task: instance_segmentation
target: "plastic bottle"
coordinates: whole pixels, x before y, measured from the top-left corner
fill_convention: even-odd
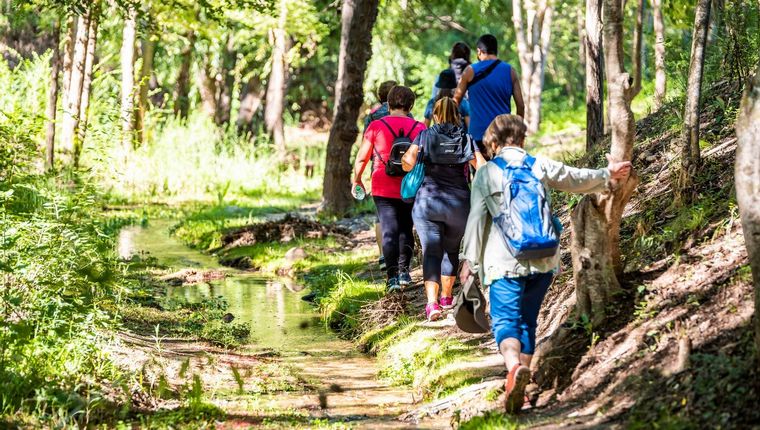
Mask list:
[[[366,196],[366,193],[364,189],[361,185],[356,185],[354,189],[354,193],[353,194],[355,199],[359,201],[363,200]]]

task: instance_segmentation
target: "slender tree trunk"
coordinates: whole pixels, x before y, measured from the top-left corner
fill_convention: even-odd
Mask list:
[[[642,85],[642,57],[643,35],[643,21],[646,4],[644,0],[638,0],[637,8],[636,21],[634,29],[632,61],[633,75],[634,81],[632,91],[634,98],[641,91]]]
[[[287,17],[287,0],[279,0],[280,7],[278,25],[273,32],[274,43],[273,48],[271,69],[266,96],[265,115],[265,123],[267,131],[271,136],[280,159],[284,160],[286,154],[283,119],[285,94],[287,85],[286,78],[287,63],[286,65],[287,35],[284,29]]]
[[[590,151],[604,139],[604,111],[603,88],[602,48],[601,5],[601,0],[586,0],[585,41],[585,52],[586,56],[585,63],[586,91],[586,150]]]
[[[665,59],[665,34],[664,21],[661,6],[662,0],[652,0],[655,38],[655,92],[654,96],[655,100],[655,109],[660,109],[664,102],[667,89]]]
[[[49,89],[46,110],[46,170],[52,170],[54,166],[55,132],[56,130],[56,119],[58,96],[58,81],[60,73],[61,60],[60,49],[60,21],[56,20],[54,29],[53,46],[53,51],[51,61],[51,68]]]
[[[153,73],[153,65],[155,53],[156,42],[152,39],[152,35],[146,35],[141,44],[142,58],[142,62],[140,70],[139,88],[137,108],[136,126],[138,137],[138,144],[144,144],[146,138],[144,130],[145,124],[145,118],[148,108],[148,102],[150,87],[150,83]]]
[[[541,116],[541,98],[545,75],[546,59],[550,43],[551,36],[552,6],[545,6],[542,11],[540,36],[533,48],[533,68],[531,77],[528,114],[526,119],[527,121],[527,130],[530,134],[538,132]]]
[[[541,94],[543,85],[546,61],[551,35],[551,27],[552,7],[549,0],[541,0],[537,3],[532,0],[525,0],[525,14],[528,27],[524,29],[523,22],[523,5],[522,0],[513,0],[513,19],[521,67],[521,86],[526,103],[525,120],[529,133],[534,133],[538,130],[540,122]]]
[[[579,46],[578,57],[580,60],[582,65],[585,67],[586,61],[586,42],[587,34],[585,28],[585,17],[582,10],[578,10],[576,14],[576,20],[579,42]]]
[[[228,33],[222,59],[222,78],[218,92],[217,108],[215,120],[218,126],[223,126],[229,124],[231,116],[232,92],[235,85],[235,70],[237,55],[235,48],[234,38]]]
[[[760,62],[754,77],[748,86],[743,98],[736,126],[737,138],[738,139],[735,170],[736,192],[742,222],[743,232],[753,278],[755,307],[755,314],[754,319],[757,368],[760,372]]]
[[[252,125],[254,116],[261,106],[265,92],[264,88],[258,76],[255,73],[249,80],[241,92],[241,97],[237,123],[238,134],[240,135],[253,131]]]
[[[327,213],[343,214],[351,207],[350,180],[351,168],[350,161],[351,147],[356,141],[359,131],[357,124],[358,114],[364,98],[363,90],[364,76],[371,53],[372,31],[378,12],[378,0],[343,0],[342,9],[341,45],[339,56],[339,85],[336,89],[336,106],[333,124],[330,131],[327,147],[322,210]]]
[[[217,100],[216,96],[217,92],[216,83],[212,76],[210,61],[208,58],[202,66],[199,67],[197,78],[197,84],[201,100],[202,111],[210,118],[215,118],[217,110]]]
[[[628,180],[615,186],[612,192],[585,196],[574,209],[571,217],[572,227],[572,247],[574,276],[579,314],[588,314],[595,326],[606,319],[606,308],[612,300],[613,295],[620,287],[617,277],[623,272],[620,249],[620,227],[623,211],[639,180],[634,173]],[[610,104],[611,132],[611,156],[615,161],[631,160],[635,135],[634,117],[630,107],[633,96],[631,76],[624,70],[623,22],[620,0],[605,0],[603,9],[605,65]]]
[[[79,114],[79,118],[78,137],[75,143],[74,150],[74,165],[78,166],[81,153],[86,136],[88,121],[89,104],[95,57],[100,10],[98,2],[93,8],[92,14],[90,18],[88,37],[85,59],[85,65],[82,94],[80,103]]]
[[[521,72],[521,88],[526,99],[529,94],[529,79],[532,74],[532,49],[529,48],[524,26],[523,21],[523,7],[522,0],[512,0],[512,18],[515,31],[516,42],[518,50],[518,57],[520,62]],[[528,24],[532,27],[531,23]]]
[[[74,48],[76,41],[77,25],[78,19],[73,14],[67,18],[67,22],[66,26],[67,30],[63,56],[63,70],[62,93],[62,105],[65,109],[68,104],[68,97],[70,85],[73,62]]]
[[[196,35],[194,31],[190,30],[186,36],[188,43],[181,55],[182,60],[176,84],[176,90],[174,96],[174,114],[178,116],[182,119],[188,118],[190,104],[189,95],[189,87],[190,71],[192,64],[192,56]]]
[[[63,110],[63,117],[61,129],[61,141],[63,151],[70,156],[73,156],[79,123],[79,113],[84,80],[84,75],[86,54],[86,50],[89,38],[89,20],[88,16],[79,16],[77,24],[77,34],[72,59],[72,63],[67,102]],[[72,157],[72,162],[75,161]]]
[[[134,140],[135,111],[134,106],[135,91],[134,84],[134,64],[135,48],[136,26],[136,12],[134,8],[130,7],[125,18],[122,36],[121,57],[121,67],[122,71],[121,88],[121,112],[122,134],[122,145],[125,153],[132,149]]]
[[[708,28],[710,19],[711,0],[698,0],[695,12],[695,20],[687,85],[686,100],[684,111],[684,124],[682,138],[682,159],[679,195],[682,201],[691,201],[693,180],[701,163],[700,156],[699,135],[700,99]]]

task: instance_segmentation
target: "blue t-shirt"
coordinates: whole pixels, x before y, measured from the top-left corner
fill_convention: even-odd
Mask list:
[[[507,62],[502,62],[493,69],[488,76],[468,88],[468,96],[471,116],[469,132],[476,141],[481,141],[487,128],[496,116],[511,113],[511,102],[513,88],[511,76],[511,67]],[[489,66],[494,60],[484,60],[471,65],[475,75]]]
[[[470,105],[468,99],[462,99],[462,100],[459,106],[459,112],[462,120],[466,117],[470,117]],[[435,102],[435,96],[429,100],[426,106],[424,113],[424,118],[432,121],[433,115],[433,110]],[[465,132],[467,131],[467,127],[465,126]]]

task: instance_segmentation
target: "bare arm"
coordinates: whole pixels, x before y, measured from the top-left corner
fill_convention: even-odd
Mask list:
[[[456,90],[453,98],[458,105],[464,97],[467,91],[467,87],[474,77],[474,72],[471,66],[468,66],[463,72],[459,83]]]
[[[513,97],[515,101],[516,110],[516,114],[522,118],[524,118],[524,102],[519,76],[515,70],[511,67],[511,75],[513,87]]]
[[[409,172],[413,169],[417,162],[417,157],[420,149],[419,145],[415,143],[411,145],[402,158],[402,168],[405,172]]]
[[[373,145],[373,143],[365,136],[357,154],[356,159],[354,165],[352,181],[352,187],[358,184],[363,186],[361,178],[364,170],[371,156]]]

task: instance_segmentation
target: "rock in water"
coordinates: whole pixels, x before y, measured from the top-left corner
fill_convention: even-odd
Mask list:
[[[222,316],[222,320],[226,323],[229,323],[233,321],[234,319],[234,315],[230,313],[226,313],[226,314]]]

